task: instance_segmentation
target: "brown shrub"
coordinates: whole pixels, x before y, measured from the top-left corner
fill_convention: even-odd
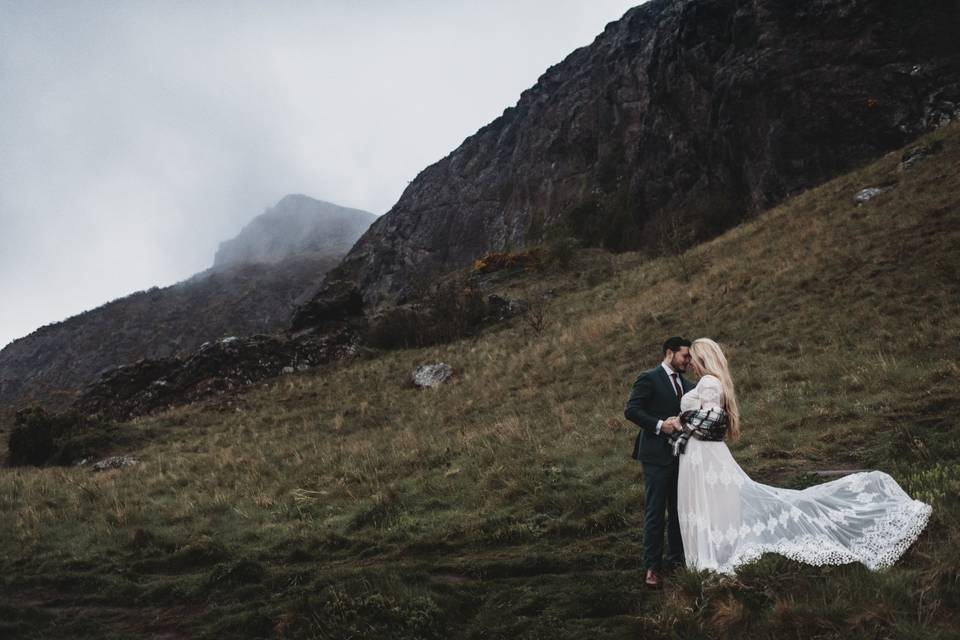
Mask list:
[[[478,273],[488,273],[505,269],[520,268],[531,270],[540,266],[540,256],[536,249],[513,252],[506,251],[500,252],[491,252],[476,260],[473,265],[473,272]]]

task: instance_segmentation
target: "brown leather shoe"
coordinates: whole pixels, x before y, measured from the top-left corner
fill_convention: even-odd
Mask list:
[[[648,588],[658,589],[663,586],[663,582],[661,577],[657,571],[650,569],[646,571],[645,584]]]

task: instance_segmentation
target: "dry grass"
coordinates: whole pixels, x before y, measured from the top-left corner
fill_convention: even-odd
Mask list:
[[[957,488],[960,322],[960,128],[952,126],[931,136],[945,141],[945,151],[902,173],[895,154],[810,192],[688,253],[697,268],[681,283],[670,260],[581,251],[569,271],[521,275],[502,286],[508,296],[555,290],[541,334],[532,334],[519,319],[467,341],[421,349],[386,352],[261,384],[242,396],[173,410],[127,424],[131,433],[158,434],[134,453],[144,462],[135,468],[95,475],[81,469],[5,469],[0,476],[0,541],[3,545],[1,593],[9,599],[38,588],[88,608],[109,598],[132,607],[162,603],[198,605],[201,611],[184,623],[195,637],[634,637],[641,633],[690,637],[950,637],[960,603]],[[763,559],[732,583],[694,574],[682,576],[663,594],[646,593],[640,583],[642,488],[629,454],[635,429],[621,415],[635,373],[654,364],[661,339],[673,333],[714,337],[727,346],[739,388],[745,428],[733,454],[755,478],[798,486],[809,482],[811,469],[882,467],[936,506],[931,528],[895,569],[876,575],[856,567],[814,569],[774,558]],[[420,393],[406,383],[415,366],[438,359],[452,364],[457,374],[445,387]],[[23,635],[64,623],[35,605],[12,614],[5,630]],[[860,207],[850,200],[857,189],[893,180],[898,187]],[[102,637],[112,627],[103,621],[69,628],[75,637]],[[612,262],[612,274],[602,279],[585,277],[596,266]]]

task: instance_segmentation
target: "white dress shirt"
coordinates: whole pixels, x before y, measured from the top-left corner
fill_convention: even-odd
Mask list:
[[[671,388],[673,388],[673,376],[676,372],[664,361],[661,365],[662,367],[667,373],[671,381]],[[655,430],[656,434],[660,434],[664,420],[659,420],[656,426]],[[682,384],[679,379],[679,374],[676,382],[681,385],[681,392],[682,390]]]

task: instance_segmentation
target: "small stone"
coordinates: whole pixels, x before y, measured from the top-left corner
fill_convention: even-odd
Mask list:
[[[940,152],[943,148],[943,143],[940,141],[936,141],[928,145],[920,145],[909,148],[903,152],[899,166],[900,170],[906,170],[912,167],[914,164]]]
[[[522,315],[528,311],[530,305],[524,300],[517,299],[510,301],[509,313],[512,316]]]
[[[421,365],[413,374],[413,381],[414,385],[420,388],[436,387],[445,382],[452,376],[453,370],[450,365],[443,363]]]
[[[858,204],[862,204],[891,189],[891,187],[872,187],[863,189],[855,194],[853,197],[854,202]]]
[[[134,458],[127,456],[112,456],[98,462],[92,466],[92,471],[104,471],[104,470],[121,468],[138,464],[140,462]]]
[[[494,294],[487,296],[487,305],[490,311],[490,315],[498,320],[505,320],[512,316],[512,312],[513,302],[501,296]]]

